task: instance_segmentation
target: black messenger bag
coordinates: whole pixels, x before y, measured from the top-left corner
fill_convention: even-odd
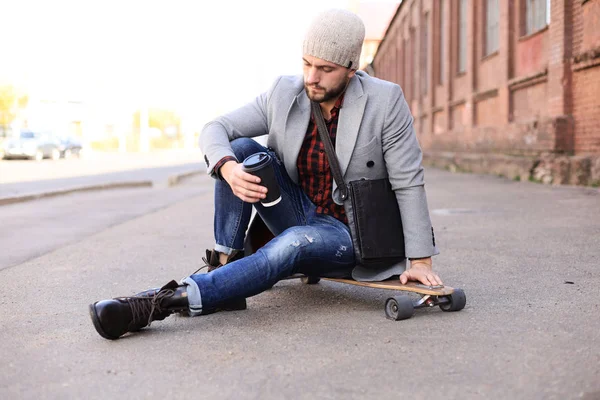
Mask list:
[[[365,267],[379,268],[405,260],[405,249],[403,227],[396,197],[388,178],[371,180],[367,179],[351,181],[347,186],[343,179],[338,161],[319,104],[311,101],[313,114],[318,128],[319,134],[325,146],[327,157],[336,183],[340,189],[353,241],[356,263]]]

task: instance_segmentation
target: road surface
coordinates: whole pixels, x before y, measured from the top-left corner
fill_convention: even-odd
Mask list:
[[[433,398],[456,399],[597,399],[600,395],[600,274],[600,194],[597,189],[547,186],[492,177],[427,169],[429,205],[441,254],[433,259],[436,269],[448,285],[465,289],[468,306],[459,313],[445,313],[437,309],[418,310],[413,319],[397,322],[385,319],[382,306],[389,292],[328,282],[304,286],[297,280],[278,283],[274,288],[248,300],[248,310],[191,318],[174,316],[118,341],[107,341],[96,334],[88,315],[87,305],[100,299],[127,295],[183,277],[200,266],[204,248],[212,246],[212,181],[204,175],[194,176],[173,187],[117,190],[102,194],[80,193],[0,207],[2,252],[0,276],[0,399],[106,399],[191,397],[213,399],[364,399]]]

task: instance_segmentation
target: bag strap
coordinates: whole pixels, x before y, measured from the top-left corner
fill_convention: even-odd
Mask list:
[[[314,118],[317,125],[318,131],[322,141],[324,143],[325,149],[331,170],[335,181],[341,191],[341,197],[344,201],[348,196],[348,190],[342,176],[339,163],[324,119],[320,105],[312,100],[311,102],[311,106]]]

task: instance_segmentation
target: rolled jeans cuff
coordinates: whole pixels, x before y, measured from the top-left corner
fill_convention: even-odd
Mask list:
[[[185,277],[180,283],[187,285],[186,291],[188,299],[190,316],[199,316],[202,312],[202,300],[199,288],[196,282],[190,277]]]
[[[234,249],[229,247],[217,244],[215,244],[214,249],[216,251],[220,253],[224,254],[228,256],[232,254],[235,251],[243,251],[239,249]]]

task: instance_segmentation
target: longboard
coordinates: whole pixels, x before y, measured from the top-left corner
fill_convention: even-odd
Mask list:
[[[317,284],[321,280],[366,287],[416,293],[420,295],[420,300],[414,300],[410,297],[405,295],[399,295],[390,297],[386,300],[384,309],[386,318],[397,321],[407,319],[412,317],[416,309],[422,308],[439,306],[442,311],[460,311],[466,306],[466,297],[464,291],[460,289],[442,285],[438,286],[428,286],[414,282],[410,282],[403,284],[397,279],[392,279],[384,281],[372,282],[357,281],[352,279],[330,278],[322,278],[297,274],[286,279],[299,279],[306,284]]]
[[[369,282],[357,281],[350,279],[320,278],[322,279],[342,283],[375,288],[393,290],[405,291],[434,296],[445,296],[453,294],[454,290],[452,287],[441,285],[443,286],[428,286],[414,282],[408,282],[407,284],[403,284],[397,279],[375,282]]]

